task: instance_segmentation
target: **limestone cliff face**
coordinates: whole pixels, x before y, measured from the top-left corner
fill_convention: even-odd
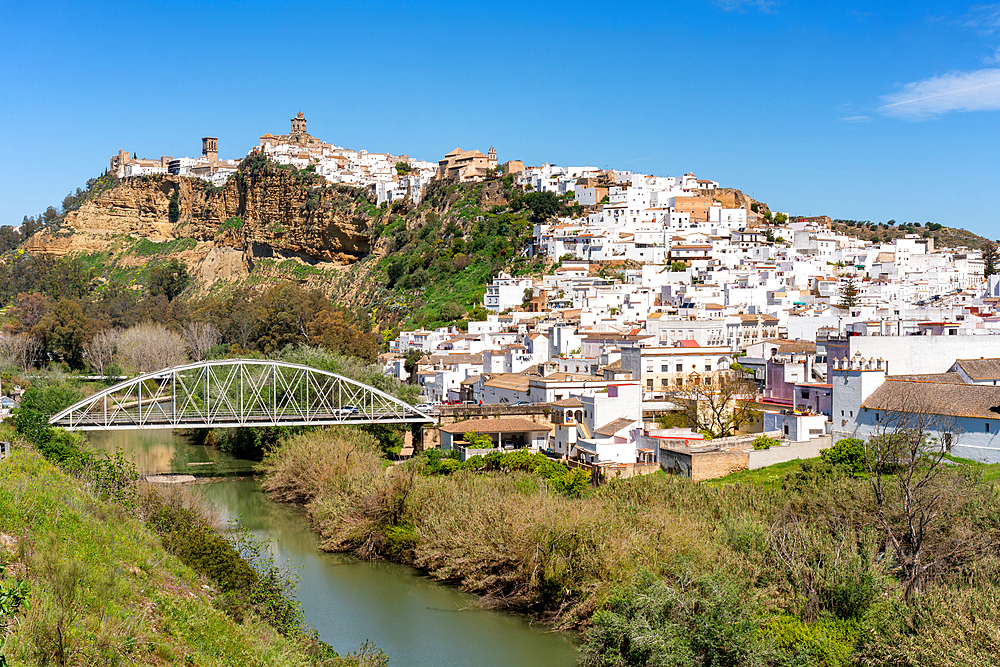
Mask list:
[[[738,189],[728,188],[720,188],[713,190],[703,190],[699,191],[702,195],[709,196],[719,201],[727,208],[735,208],[744,207],[748,213],[748,218],[753,218],[752,214],[752,205],[757,203],[758,209],[758,214],[762,216],[766,212],[770,210],[766,203],[755,200]]]
[[[255,155],[245,160],[237,173],[220,189],[198,179],[168,175],[130,178],[67,215],[59,231],[43,231],[27,241],[26,250],[59,255],[106,250],[114,237],[125,235],[155,242],[188,237],[199,241],[195,259],[202,260],[212,255],[214,263],[235,251],[246,254],[246,265],[255,256],[297,257],[309,263],[321,262],[352,263],[370,252],[368,212],[373,206],[366,193],[356,188],[327,185],[321,177],[279,167]],[[177,222],[170,222],[171,199],[176,199],[178,210]],[[233,261],[226,261],[224,274],[230,275]],[[199,267],[200,274],[213,273],[210,267]],[[211,252],[224,247],[228,252]]]

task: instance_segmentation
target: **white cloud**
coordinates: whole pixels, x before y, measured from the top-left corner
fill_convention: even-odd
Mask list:
[[[994,3],[994,4],[980,5],[973,6],[960,22],[961,25],[991,33],[1000,28],[1000,3]]]
[[[744,12],[748,10],[756,10],[769,13],[782,3],[778,0],[716,0],[716,4],[725,11],[729,11]]]
[[[842,122],[857,124],[865,123],[869,123],[873,121],[872,116],[864,115],[853,116],[843,117],[839,119]]]
[[[953,72],[904,85],[901,91],[881,97],[883,103],[878,109],[883,115],[910,120],[923,120],[952,111],[975,111],[1000,109],[1000,69],[988,68],[970,72]]]
[[[996,47],[993,54],[982,58],[981,60],[983,64],[990,65],[1000,64],[1000,47]]]

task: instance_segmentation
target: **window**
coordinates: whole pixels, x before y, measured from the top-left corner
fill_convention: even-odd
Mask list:
[[[661,367],[661,372],[669,372],[669,365],[667,364],[663,364]]]
[[[853,411],[850,411],[850,412],[849,416],[852,417],[853,417]]]
[[[681,378],[677,378],[675,381],[676,386],[680,387],[683,386],[683,379]]]
[[[804,399],[808,399],[810,396],[809,390],[803,390],[802,393],[802,398]]]
[[[683,365],[682,363],[678,363],[677,365],[676,363],[676,372],[683,372]]]
[[[986,432],[990,432],[990,424],[991,423],[987,422],[985,424],[985,430]]]
[[[704,367],[705,372],[706,371],[710,371],[712,370],[711,363],[706,363]]]

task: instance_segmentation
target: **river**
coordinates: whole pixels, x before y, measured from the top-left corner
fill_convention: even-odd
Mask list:
[[[576,664],[576,648],[569,637],[514,615],[478,608],[476,598],[424,577],[414,569],[393,563],[360,561],[344,555],[319,552],[317,535],[311,530],[300,508],[269,501],[252,475],[252,462],[235,458],[210,447],[194,445],[167,430],[92,432],[89,439],[96,447],[110,451],[120,448],[133,457],[140,473],[184,473],[223,479],[212,483],[194,486],[228,518],[239,517],[257,538],[272,540],[271,551],[277,563],[286,563],[301,575],[297,596],[303,606],[306,622],[317,630],[321,638],[343,655],[358,648],[367,639],[387,654],[391,667],[569,667]]]

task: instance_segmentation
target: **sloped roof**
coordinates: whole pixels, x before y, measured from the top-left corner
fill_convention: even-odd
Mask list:
[[[886,382],[873,392],[861,406],[868,409],[953,417],[967,417],[989,419],[1000,419],[1000,387],[982,385],[954,384],[887,378]]]
[[[484,386],[506,389],[525,392],[528,391],[530,376],[519,374],[503,374],[494,376],[484,383]]]
[[[618,418],[599,428],[595,429],[595,434],[609,437],[613,436],[618,432],[636,422],[635,420],[624,418]]]
[[[960,359],[956,361],[956,365],[960,367],[968,376],[974,380],[987,380],[1000,379],[1000,359],[994,358],[988,359]]]
[[[903,375],[887,376],[888,379],[917,382],[928,382],[950,384],[965,384],[960,375],[956,372],[940,373],[912,374]]]
[[[452,434],[462,434],[473,430],[479,433],[522,433],[538,431],[550,431],[551,427],[540,424],[530,420],[521,418],[507,417],[503,418],[493,418],[471,419],[439,427],[440,431]]]
[[[551,402],[550,405],[554,407],[570,407],[572,408],[583,407],[583,404],[578,397],[573,396],[569,398]]]

